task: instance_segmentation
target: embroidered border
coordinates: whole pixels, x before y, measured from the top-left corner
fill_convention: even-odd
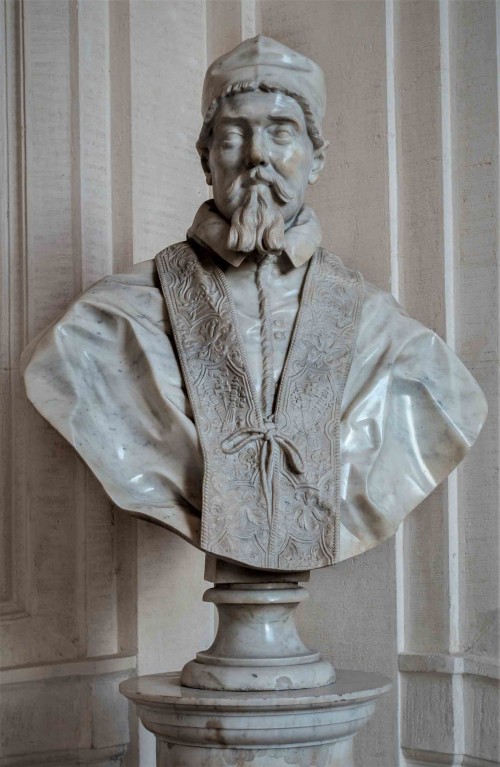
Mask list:
[[[275,417],[265,422],[249,371],[232,299],[224,274],[207,255],[199,257],[187,243],[174,244],[157,255],[156,262],[178,353],[202,448],[204,463],[202,527],[200,545],[204,550],[255,567],[285,570],[303,570],[332,564],[338,558],[340,457],[339,450],[340,406],[353,355],[364,293],[361,275],[346,269],[336,257],[321,248],[313,257],[305,281],[299,312],[277,395]]]

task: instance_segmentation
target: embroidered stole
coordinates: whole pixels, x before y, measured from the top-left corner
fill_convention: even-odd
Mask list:
[[[205,551],[253,567],[278,570],[307,570],[332,564],[337,560],[339,544],[340,410],[343,392],[353,356],[364,294],[362,275],[343,266],[338,258],[321,248],[312,257],[304,283],[299,311],[276,397],[274,415],[266,421],[248,368],[235,310],[225,275],[206,252],[199,256],[186,241],[168,247],[157,255],[156,262],[175,342],[203,453],[204,471],[202,521],[200,546]]]

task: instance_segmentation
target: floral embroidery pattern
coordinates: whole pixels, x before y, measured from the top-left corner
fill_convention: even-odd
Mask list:
[[[344,267],[335,256],[320,248],[313,256],[302,292],[301,305],[276,400],[276,409],[271,419],[264,419],[247,366],[232,301],[223,273],[207,255],[198,256],[187,243],[177,243],[158,254],[156,263],[204,456],[204,475],[201,546],[204,550],[255,567],[288,570],[306,570],[334,563],[338,557],[339,513],[339,433],[341,400],[352,358],[364,293],[361,275]]]
[[[300,490],[295,493],[295,497],[299,502],[296,509],[297,519],[297,526],[304,531],[311,532],[317,530],[327,516],[329,512],[328,506],[319,499],[318,493],[310,488],[306,488]]]
[[[217,362],[225,352],[226,344],[230,329],[228,325],[220,322],[215,319],[210,319],[204,326],[200,328],[200,335],[204,342],[202,351],[197,349],[200,359],[212,362]]]

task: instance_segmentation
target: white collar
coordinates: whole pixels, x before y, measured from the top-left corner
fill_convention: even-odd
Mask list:
[[[201,205],[187,234],[187,239],[192,239],[200,244],[209,248],[234,267],[239,267],[249,254],[229,250],[226,245],[228,237],[230,225],[219,213],[213,200],[208,200]],[[320,244],[322,235],[321,228],[315,213],[311,208],[304,206],[301,210],[295,222],[285,233],[286,253],[294,267],[301,266],[310,259]]]

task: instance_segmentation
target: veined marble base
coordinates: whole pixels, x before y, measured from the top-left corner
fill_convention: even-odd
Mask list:
[[[240,692],[195,690],[179,685],[179,674],[159,674],[127,680],[120,685],[121,693],[136,703],[139,716],[144,726],[156,735],[157,742],[157,767],[242,767],[247,764],[258,767],[353,767],[352,742],[356,733],[372,716],[378,698],[391,688],[388,678],[375,674],[351,671],[338,671],[335,683],[313,689],[258,692]]]
[[[214,642],[207,650],[197,653],[196,658],[185,665],[181,673],[181,684],[191,688],[211,690],[256,691],[270,690],[303,689],[327,685],[335,680],[335,672],[331,663],[303,643],[297,631],[294,618],[295,610],[298,604],[308,598],[308,592],[296,583],[271,583],[254,584],[230,584],[209,589],[204,595],[204,600],[215,603],[219,614],[218,629]]]

